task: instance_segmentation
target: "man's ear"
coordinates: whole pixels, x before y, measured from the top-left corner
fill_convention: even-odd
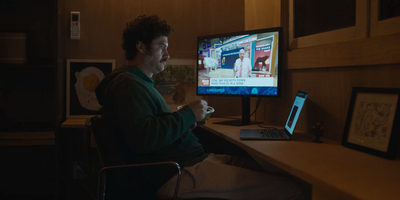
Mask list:
[[[137,51],[140,53],[145,53],[146,49],[146,47],[140,40],[136,45]]]

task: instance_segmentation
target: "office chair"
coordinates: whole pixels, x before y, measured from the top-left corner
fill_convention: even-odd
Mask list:
[[[123,199],[129,198],[130,199],[157,199],[156,194],[157,191],[164,183],[177,174],[177,182],[173,197],[173,199],[177,199],[177,194],[179,187],[181,173],[181,169],[178,163],[172,161],[151,163],[139,164],[129,164],[129,159],[121,150],[121,145],[117,145],[118,138],[112,133],[112,128],[104,118],[100,116],[94,116],[86,121],[86,126],[90,128],[96,141],[99,154],[104,167],[100,170],[98,178],[98,191],[97,196],[98,200]]]

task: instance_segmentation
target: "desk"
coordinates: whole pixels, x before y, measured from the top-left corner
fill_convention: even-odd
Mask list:
[[[241,126],[242,127],[213,124],[213,122],[226,121],[230,119],[218,118],[211,118],[203,128],[212,133],[236,145],[250,153],[272,164],[305,181],[312,185],[313,189],[312,193],[313,199],[398,199],[400,196],[400,159],[389,160],[344,147],[337,141],[321,137],[322,143],[316,143],[310,142],[316,137],[311,134],[299,132],[293,134],[292,140],[286,141],[241,140],[239,137],[241,128],[260,128],[256,125]]]
[[[90,147],[95,148],[96,146],[96,144],[93,136],[89,130],[89,129],[85,124],[85,123],[87,119],[67,119],[66,121],[61,124],[61,128],[66,129],[81,129],[82,132],[86,132],[87,136],[90,137]]]
[[[87,119],[67,119],[66,121],[61,124],[61,128],[72,128],[85,129],[87,128],[85,124],[85,123]]]
[[[58,135],[58,142],[57,146],[58,150],[58,177],[59,181],[58,186],[58,199],[62,200],[67,199],[77,199],[78,197],[86,199],[90,199],[91,198],[87,190],[90,189],[92,194],[96,194],[96,183],[97,179],[89,177],[84,173],[92,174],[95,178],[101,167],[99,164],[99,160],[96,149],[92,149],[94,143],[94,139],[91,135],[90,129],[86,127],[85,123],[86,119],[68,119],[61,124],[61,129]],[[81,165],[85,166],[87,169],[83,171]]]
[[[313,199],[398,199],[400,195],[400,159],[389,160],[344,147],[337,141],[322,137],[323,143],[316,143],[310,142],[315,138],[312,134],[300,132],[295,132],[291,141],[240,140],[239,136],[241,128],[260,128],[256,125],[241,126],[242,127],[213,124],[213,122],[226,121],[232,119],[220,118],[211,118],[206,125],[202,128],[238,146],[251,154],[256,156],[307,182],[313,186],[312,193]],[[69,119],[61,125],[64,128],[85,128],[85,119]]]

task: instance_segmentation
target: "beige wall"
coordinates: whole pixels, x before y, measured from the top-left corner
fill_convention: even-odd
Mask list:
[[[312,69],[288,69],[287,64],[287,56],[286,51],[285,56],[283,75],[283,94],[281,99],[275,99],[263,98],[261,104],[264,106],[259,108],[260,119],[264,119],[265,124],[282,125],[285,123],[297,90],[304,90],[309,91],[309,95],[297,126],[296,129],[311,132],[311,127],[319,122],[325,127],[325,137],[341,141],[343,135],[352,89],[354,87],[377,87],[400,88],[400,82],[398,78],[400,74],[400,64],[365,66],[365,65],[346,67],[314,68]],[[284,1],[282,5],[280,0],[270,0],[266,1],[256,0],[245,0],[245,25],[246,29],[269,28],[277,25],[284,27],[284,31],[287,36],[287,16],[278,11],[272,12],[263,12],[265,7],[277,7],[278,3],[282,7],[288,6]],[[255,15],[263,13],[263,19],[272,19],[269,23],[262,20],[255,20]],[[336,59],[340,60],[341,54],[335,54]],[[253,6],[259,3],[264,3],[266,6]],[[364,39],[365,43],[371,41],[371,38]],[[280,25],[278,23],[277,18],[281,18]],[[256,99],[252,99],[253,106]],[[287,40],[283,43],[287,46]],[[385,47],[381,47],[383,52]],[[398,33],[395,37],[399,37]]]
[[[400,82],[398,78],[400,74],[400,69],[399,65],[383,65],[379,66],[366,66],[334,68],[293,70],[288,71],[292,84],[292,96],[299,89],[303,89],[310,92],[298,128],[301,130],[306,130],[311,132],[312,125],[320,122],[325,128],[325,136],[337,140],[341,140],[343,134],[351,96],[351,91],[353,87],[372,87],[395,88],[400,88]]]
[[[248,30],[267,28],[275,27],[279,27],[281,24],[281,4],[280,0],[245,0],[245,29]]]
[[[123,66],[125,62],[124,56],[121,46],[121,35],[126,22],[141,14],[156,14],[168,21],[175,30],[169,40],[170,45],[169,50],[172,58],[195,58],[196,36],[201,35],[283,26],[286,34],[286,16],[281,14],[282,5],[281,0],[226,0],[222,1],[200,0],[191,1],[181,0],[160,1],[156,0],[138,0],[134,1],[126,0],[116,2],[110,0],[102,1],[88,0],[80,1],[76,0],[66,1],[58,0],[64,5],[64,25],[61,29],[65,32],[63,48],[58,51],[64,52],[65,58],[106,59],[116,59],[117,67]],[[352,87],[393,87],[400,88],[400,81],[396,80],[400,72],[399,65],[387,65],[301,69],[287,69],[286,59],[284,60],[283,81],[283,93],[280,99],[263,98],[257,113],[257,120],[273,125],[283,125],[286,119],[297,90],[306,90],[310,92],[309,96],[297,127],[301,130],[310,131],[312,125],[319,122],[325,127],[325,136],[337,140],[341,140],[345,123]],[[241,115],[241,98],[215,97],[207,97],[208,103],[216,108],[216,115]],[[69,33],[69,11],[81,11],[81,40],[77,41],[68,39]],[[251,109],[254,109],[257,98],[251,98]]]
[[[220,1],[204,0],[171,0],[167,1],[155,0],[122,0],[118,1],[106,0],[67,0],[69,1],[58,1],[65,4],[64,17],[64,32],[68,32],[65,36],[65,58],[96,59],[116,59],[116,64],[118,68],[125,64],[124,54],[121,47],[122,39],[122,34],[126,22],[130,21],[140,15],[145,14],[149,15],[156,14],[167,21],[176,31],[169,37],[169,51],[172,58],[196,58],[196,38],[200,35],[214,34],[233,31],[240,31],[244,30],[244,0],[224,0]],[[69,17],[70,11],[81,11],[81,40],[69,40]]]
[[[124,53],[121,47],[122,41],[122,33],[125,27],[126,22],[130,21],[143,14],[149,15],[156,14],[166,21],[173,27],[175,31],[169,38],[169,52],[172,58],[189,58],[196,59],[197,50],[196,43],[197,36],[244,30],[244,0],[170,0],[166,1],[158,0],[121,0],[117,1],[107,0],[58,0],[59,29],[58,52],[59,59],[57,72],[58,80],[58,120],[60,123],[64,120],[65,112],[65,59],[115,59],[117,69],[125,65],[125,60]],[[81,40],[69,40],[69,17],[71,11],[81,11]]]

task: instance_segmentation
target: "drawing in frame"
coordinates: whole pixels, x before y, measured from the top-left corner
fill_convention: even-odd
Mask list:
[[[200,96],[196,96],[195,84],[195,80],[196,59],[174,58],[168,60],[163,71],[159,73],[153,75],[154,84],[154,88],[159,91],[162,96],[172,111],[176,110],[177,106],[186,104],[189,102],[203,98]]]
[[[106,76],[112,72],[115,68],[115,60],[109,59],[67,59],[66,86],[66,118],[89,118],[93,116],[101,114],[101,107],[98,102],[97,98],[95,94],[95,90],[97,86],[101,81]]]
[[[388,88],[369,88],[355,87],[352,92],[344,133],[342,140],[342,145],[346,147],[389,159],[394,159],[399,148],[400,130],[399,119],[400,121],[400,106],[399,102],[400,94],[400,89]]]

